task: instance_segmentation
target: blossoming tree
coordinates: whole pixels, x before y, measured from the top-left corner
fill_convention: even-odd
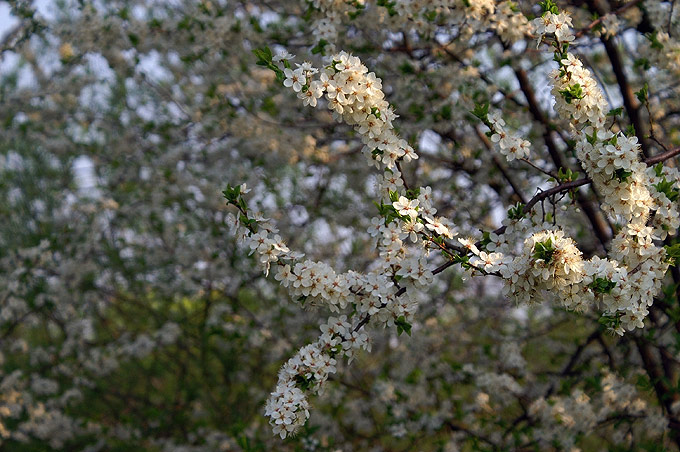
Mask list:
[[[680,14],[674,2],[653,0],[525,3],[481,0],[344,0],[156,3],[139,1],[34,6],[27,1],[12,4],[13,27],[3,40],[3,189],[2,261],[0,439],[12,450],[112,450],[129,447],[153,450],[675,450],[680,446],[680,272],[677,268],[680,183],[676,157],[680,154]]]

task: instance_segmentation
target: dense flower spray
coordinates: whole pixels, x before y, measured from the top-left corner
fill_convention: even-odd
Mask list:
[[[472,239],[458,239],[459,247],[448,242],[455,234],[455,227],[445,219],[435,217],[436,209],[427,196],[429,187],[407,189],[399,165],[419,158],[410,145],[396,134],[392,122],[398,117],[385,99],[381,80],[354,56],[342,51],[327,58],[327,65],[319,70],[306,61],[293,70],[286,58],[275,65],[268,50],[257,51],[262,65],[271,67],[305,104],[314,107],[323,101],[336,119],[353,127],[361,139],[366,160],[381,171],[379,217],[374,218],[369,233],[376,238],[379,257],[368,274],[353,272],[338,274],[325,263],[299,260],[301,256],[288,250],[273,225],[251,216],[238,188],[227,188],[226,197],[241,210],[241,217],[232,221],[244,243],[259,255],[266,272],[273,262],[280,266],[275,278],[301,302],[327,306],[332,312],[341,312],[351,305],[354,312],[337,318],[331,317],[318,341],[301,349],[280,371],[276,392],[272,393],[265,409],[273,429],[283,438],[296,432],[310,415],[306,392],[320,393],[329,373],[335,372],[336,357],[345,356],[351,360],[356,349],[369,349],[368,335],[360,332],[366,324],[396,325],[400,332],[408,330],[417,305],[414,290],[432,283],[433,271],[427,269],[429,249],[441,249],[450,261],[459,263],[472,274],[494,275],[503,279],[503,292],[519,303],[537,303],[547,298],[559,302],[563,307],[580,312],[600,307],[605,324],[619,334],[641,327],[670,263],[663,248],[653,243],[679,227],[678,210],[658,188],[662,179],[670,188],[679,181],[677,170],[649,169],[640,159],[637,138],[609,131],[606,125],[607,103],[591,73],[568,48],[574,39],[570,17],[547,2],[545,14],[532,22],[540,45],[545,40],[553,43],[558,68],[549,75],[558,115],[570,122],[576,141],[576,154],[598,191],[602,193],[608,213],[626,223],[614,239],[611,257],[584,259],[574,240],[555,225],[537,217],[537,212],[516,212],[497,233],[478,244]],[[488,135],[508,161],[528,159],[530,142],[505,130],[505,123],[499,112],[489,113],[487,105],[472,112],[490,128]]]

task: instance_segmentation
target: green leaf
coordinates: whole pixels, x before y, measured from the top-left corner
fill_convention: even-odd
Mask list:
[[[621,322],[620,317],[617,315],[612,316],[602,315],[598,320],[599,323],[610,329],[616,329],[620,326]]]
[[[406,197],[411,200],[417,199],[420,194],[420,187],[418,187],[414,189],[408,189],[406,192]]]
[[[649,33],[644,36],[650,41],[652,49],[661,50],[665,47],[658,40],[657,31],[652,32],[654,33]]]
[[[129,33],[128,36],[129,39],[132,45],[136,47],[139,44],[140,40],[140,39],[137,35],[133,33]]]
[[[411,331],[412,325],[406,321],[405,317],[404,316],[400,316],[395,320],[395,324],[397,328],[398,335],[400,335],[404,332],[406,332],[410,337],[411,335]]]
[[[545,240],[546,241],[536,243],[534,247],[534,251],[533,256],[536,260],[542,260],[547,264],[551,261],[554,254],[556,250],[553,245],[551,237]]]
[[[559,10],[557,4],[552,0],[544,0],[544,1],[539,3],[539,4],[543,10],[544,14],[544,15],[548,12],[555,14],[559,14]]]
[[[635,60],[634,65],[637,68],[641,68],[644,70],[648,70],[651,68],[651,64],[647,58],[640,58]]]
[[[673,266],[676,266],[680,257],[680,242],[672,245],[666,245],[664,248],[666,253],[666,257]]]
[[[619,168],[614,173],[612,179],[616,178],[620,182],[625,182],[632,174],[632,172]]]
[[[654,166],[655,173],[657,177],[662,177],[663,175],[663,162],[659,162],[658,164]]]
[[[252,51],[258,59],[257,64],[268,67],[272,62],[273,55],[269,48],[265,46],[266,47],[255,49]]]
[[[571,104],[573,100],[578,99],[582,99],[584,96],[582,88],[579,83],[573,84],[575,85],[570,85],[567,89],[559,91],[559,92],[564,98],[567,103]]]
[[[672,202],[676,201],[680,195],[680,192],[675,187],[673,182],[668,182],[664,176],[662,180],[654,186],[658,192],[665,194],[668,199]]]
[[[611,109],[607,114],[607,116],[614,116],[614,117],[622,114],[623,110],[623,107],[619,107],[615,109]]]
[[[225,197],[229,203],[236,203],[237,200],[240,196],[240,191],[241,187],[239,186],[233,187],[229,184],[228,183],[226,189],[222,192]]]
[[[606,278],[596,278],[589,286],[595,293],[600,294],[607,294],[611,293],[611,290],[616,286],[616,282],[614,282]]]
[[[511,207],[508,211],[508,218],[516,220],[521,219],[524,215],[524,204],[522,203],[517,203],[515,206]]]
[[[491,232],[486,231],[482,231],[482,239],[480,244],[480,248],[482,248],[486,249],[486,247],[490,242],[491,244],[490,233]]]
[[[596,143],[598,139],[596,130],[593,130],[593,131],[592,135],[588,135],[586,132],[586,137],[588,142],[592,145],[594,146]]]
[[[312,54],[318,54],[325,55],[325,47],[330,43],[324,39],[320,39],[316,46],[314,46],[311,50]]]
[[[476,103],[474,108],[471,112],[474,116],[478,118],[485,123],[489,122],[488,121],[489,101],[482,103]]]
[[[647,102],[648,96],[648,86],[647,82],[645,82],[642,88],[637,92],[635,94],[639,101],[643,104]]]

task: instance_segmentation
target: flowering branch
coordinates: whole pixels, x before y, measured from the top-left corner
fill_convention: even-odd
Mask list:
[[[449,243],[454,227],[446,219],[436,217],[430,187],[410,187],[404,179],[402,164],[418,158],[412,147],[395,133],[392,123],[396,116],[382,92],[382,81],[355,57],[344,52],[330,56],[321,71],[305,61],[294,70],[287,55],[273,57],[268,49],[257,49],[258,64],[274,71],[279,82],[293,90],[306,106],[327,105],[336,119],[351,126],[364,145],[363,152],[369,164],[380,170],[378,209],[380,215],[372,219],[369,234],[376,238],[378,254],[374,269],[365,274],[351,271],[339,275],[328,264],[301,259],[302,255],[288,250],[273,225],[249,212],[240,188],[228,187],[224,196],[239,209],[239,218],[231,220],[267,273],[272,263],[278,266],[276,277],[300,303],[323,304],[335,313],[351,307],[350,314],[330,317],[317,341],[304,347],[282,367],[277,388],[268,401],[266,411],[274,431],[283,438],[296,432],[309,416],[307,393],[318,393],[335,368],[336,358],[344,356],[352,360],[357,349],[370,349],[367,335],[359,332],[370,323],[392,326],[410,335],[412,318],[417,307],[412,290],[428,286],[436,274],[457,263],[472,275],[492,275],[504,279],[504,293],[519,302],[532,303],[549,296],[568,309],[581,311],[597,304],[603,307],[602,323],[619,334],[644,326],[645,317],[670,263],[664,251],[652,242],[658,235],[674,232],[680,222],[677,210],[670,202],[679,195],[675,185],[680,179],[680,174],[660,165],[650,169],[638,157],[638,139],[605,129],[607,104],[589,70],[567,49],[574,39],[569,15],[559,12],[552,0],[545,0],[543,16],[535,20],[540,45],[546,35],[552,43],[558,68],[549,75],[559,116],[570,121],[575,139],[574,151],[589,177],[578,179],[567,166],[547,127],[544,138],[557,169],[558,184],[511,209],[502,227],[478,240],[459,238],[460,248]],[[611,258],[594,257],[585,261],[574,240],[556,225],[556,196],[591,183],[603,194],[606,211],[627,223],[614,240]],[[488,127],[490,140],[476,130],[485,145],[496,144],[508,161],[526,159],[531,143],[507,130],[499,111],[489,113],[489,103],[478,104],[472,113]],[[517,74],[533,115],[547,126],[551,126],[536,104],[526,73],[518,69]],[[431,271],[427,269],[427,253],[433,249],[443,251],[448,261]],[[554,212],[538,215],[534,207],[550,197]],[[521,200],[519,187],[502,172]],[[600,240],[604,243],[608,237],[600,231]]]

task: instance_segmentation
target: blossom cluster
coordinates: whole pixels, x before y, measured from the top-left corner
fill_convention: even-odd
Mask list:
[[[398,289],[393,280],[398,276],[405,285],[409,280],[413,286],[422,286],[431,282],[432,274],[425,267],[425,260],[409,255],[401,239],[406,235],[394,224],[379,228],[382,263],[374,271],[364,274],[352,271],[338,275],[328,264],[307,260],[300,262],[301,254],[290,251],[277,235],[278,230],[259,215],[239,219],[233,218],[229,221],[236,229],[236,236],[240,238],[244,247],[250,248],[259,256],[258,260],[267,272],[271,264],[277,264],[278,270],[275,277],[299,302],[321,304],[336,312],[351,304],[356,307],[356,314],[348,321],[347,316],[330,317],[327,324],[321,326],[322,334],[317,342],[303,348],[281,368],[276,390],[268,400],[266,411],[275,433],[283,438],[296,432],[309,416],[306,392],[319,393],[329,373],[335,372],[336,356],[344,356],[351,362],[359,349],[370,349],[369,336],[359,330],[363,325],[362,321],[386,325],[408,326],[418,304],[408,293],[397,296]]]
[[[275,434],[279,434],[281,438],[294,433],[304,424],[309,416],[309,404],[303,390],[297,386],[317,392],[327,379],[329,374],[335,372],[336,360],[321,351],[317,344],[311,344],[304,347],[291,359],[283,366],[279,373],[279,380],[275,390],[268,399],[265,409],[265,414],[270,417],[270,423]]]
[[[278,382],[275,390],[267,401],[264,413],[269,417],[274,432],[282,438],[295,433],[306,421],[309,416],[309,404],[305,391],[319,394],[323,391],[323,385],[331,374],[336,372],[336,356],[341,355],[347,356],[351,362],[357,349],[371,350],[368,334],[357,331],[347,320],[347,316],[343,315],[338,317],[330,317],[326,324],[321,325],[322,334],[317,342],[304,347],[280,369]]]
[[[589,69],[585,68],[580,60],[569,52],[565,59],[560,60],[560,68],[552,71],[549,76],[552,86],[551,92],[555,98],[555,109],[562,117],[569,118],[576,126],[588,123],[596,125],[598,128],[603,127],[608,109],[607,102],[602,92]]]
[[[381,198],[381,216],[372,219],[369,234],[376,239],[376,246],[379,256],[370,271],[364,274],[353,271],[338,273],[327,264],[310,260],[301,261],[302,254],[291,251],[278,234],[278,229],[265,218],[249,211],[241,195],[248,192],[246,187],[228,188],[224,196],[241,211],[241,215],[228,220],[244,247],[257,255],[257,260],[268,273],[272,264],[278,267],[275,277],[299,303],[326,306],[331,312],[340,312],[349,306],[354,308],[349,319],[343,314],[338,322],[332,316],[322,330],[323,334],[316,343],[304,348],[282,368],[276,390],[269,399],[267,413],[275,432],[283,437],[296,431],[306,421],[308,405],[305,391],[319,392],[332,366],[321,364],[340,355],[352,360],[357,350],[369,348],[368,336],[359,330],[367,323],[397,327],[398,331],[410,333],[410,323],[417,308],[416,289],[432,284],[433,274],[428,268],[427,250],[432,246],[442,247],[442,240],[454,238],[453,226],[445,218],[437,217],[430,186],[406,191],[402,175],[397,166],[398,161],[409,161],[418,157],[409,144],[397,136],[392,127],[392,119],[396,117],[384,98],[380,80],[356,58],[344,52],[329,57],[329,65],[320,72],[308,63],[299,64],[294,71],[288,64],[289,55],[276,56],[271,60],[283,64],[284,85],[296,92],[305,105],[316,106],[323,94],[335,117],[353,126],[362,139],[369,162],[385,171],[379,179],[378,188]],[[408,246],[409,241],[420,246]]]
[[[595,256],[588,260],[584,260],[574,241],[562,231],[546,224],[529,225],[528,220],[509,224],[504,236],[493,234],[486,248],[494,252],[481,251],[474,245],[463,239],[458,239],[474,253],[470,261],[473,267],[488,273],[499,273],[506,282],[502,292],[520,303],[529,304],[539,302],[547,298],[555,300],[567,309],[581,311],[592,308],[597,300],[602,304],[603,315],[612,317],[612,329],[621,334],[626,330],[642,327],[640,321],[648,314],[647,307],[659,287],[656,279],[649,278],[650,272],[635,273],[637,279],[631,282],[626,268],[616,260],[604,259]],[[527,236],[519,252],[514,249],[514,237]],[[645,266],[650,266],[652,261],[645,261]]]
[[[530,152],[531,143],[527,140],[510,132],[505,130],[505,122],[502,118],[499,112],[495,112],[488,115],[488,120],[493,132],[491,137],[491,141],[498,144],[501,153],[506,156],[507,161],[511,161],[517,159],[523,159],[528,157]]]
[[[617,35],[620,27],[619,21],[616,15],[609,13],[602,17],[602,22],[594,31],[596,35],[605,37],[606,38],[610,38]]]
[[[329,65],[321,71],[307,63],[301,63],[296,70],[284,69],[285,78],[283,86],[292,87],[305,104],[313,107],[317,105],[317,100],[325,95],[329,108],[337,119],[353,126],[360,135],[365,146],[363,151],[369,160],[379,162],[392,169],[399,158],[407,162],[418,157],[415,151],[404,139],[399,138],[393,129],[392,122],[396,116],[385,99],[382,89],[382,81],[366,68],[358,58],[343,51],[329,58]],[[319,74],[318,79],[314,79],[315,74]]]
[[[534,28],[534,34],[538,36],[537,48],[538,48],[546,35],[549,34],[553,35],[558,42],[562,43],[574,41],[575,37],[571,29],[572,25],[572,18],[568,13],[564,12],[555,13],[547,10],[543,15],[533,20],[532,24]]]
[[[498,204],[543,190],[543,176],[516,160],[508,177],[491,167],[468,115],[471,100],[486,99],[504,110],[494,148],[514,157],[512,134],[539,137],[544,126],[530,123],[522,95],[510,85],[494,83],[519,68],[538,76],[546,58],[525,48],[534,6],[526,2],[478,0],[311,0],[289,8],[287,2],[138,2],[130,11],[116,2],[84,2],[73,11],[72,2],[57,2],[50,15],[28,2],[10,2],[15,29],[3,41],[4,146],[0,154],[3,202],[11,213],[0,226],[0,332],[0,443],[10,450],[107,450],[112,448],[184,451],[260,449],[367,450],[415,441],[422,450],[543,449],[611,443],[621,435],[630,439],[620,448],[634,450],[646,439],[667,447],[673,435],[646,436],[678,418],[675,370],[663,368],[666,348],[673,354],[674,308],[660,302],[652,319],[643,318],[660,286],[665,257],[659,242],[676,228],[678,174],[672,167],[640,165],[640,148],[623,134],[590,128],[573,144],[562,127],[570,118],[551,118],[548,130],[566,161],[573,164],[577,146],[594,155],[590,167],[614,231],[607,259],[587,257],[597,248],[560,192],[522,220],[504,221],[505,231],[466,242],[467,257],[452,237],[496,220]],[[626,14],[615,12],[625,33],[624,66],[632,88],[648,78],[652,138],[677,145],[678,11],[669,1],[626,2]],[[422,145],[428,156],[406,169],[404,156],[384,163],[380,148],[366,148],[375,177],[354,161],[356,144],[384,131],[364,118],[352,126],[328,127],[326,115],[300,124],[299,104],[326,108],[332,100],[324,84],[342,82],[340,97],[352,97],[347,76],[372,81],[370,73],[354,72],[313,55],[334,53],[333,45],[369,57],[362,62],[382,78],[366,105],[383,117],[385,99],[410,120],[392,120],[399,136]],[[594,309],[611,317],[612,327],[659,325],[619,347],[587,333],[592,318],[567,315],[550,306],[513,310],[497,292],[503,275],[509,290],[531,283],[534,303],[554,297],[572,309]],[[255,181],[252,198],[263,210],[286,205],[280,231],[252,209],[237,212],[239,244],[221,232],[227,212],[214,191],[226,179]],[[285,53],[272,59],[288,95],[272,93],[272,73],[247,66],[253,46],[268,42],[294,49],[315,62],[295,65]],[[637,396],[644,366],[634,348],[640,344],[654,352],[660,375],[668,375],[669,390]],[[598,43],[583,49],[616,101],[619,96]],[[449,267],[454,261],[494,276],[461,284]],[[627,386],[592,376],[608,363],[634,384]],[[253,275],[246,255],[280,281],[283,292]],[[324,217],[302,227],[300,200]],[[586,7],[571,3],[575,25],[593,20]],[[267,422],[259,422],[260,396],[270,393]],[[582,96],[571,82],[560,88],[576,105]],[[305,420],[314,424],[283,446],[278,437],[296,434]],[[526,413],[535,399],[546,400],[545,412]],[[568,236],[577,229],[584,245],[582,256]],[[362,368],[342,378],[333,378],[349,363]],[[311,255],[329,255],[336,248],[332,266]],[[600,417],[601,390],[611,411]],[[92,177],[82,177],[82,160],[92,165]],[[348,122],[355,115],[333,111],[337,119]],[[290,250],[302,242],[308,257]],[[541,158],[544,148],[533,146],[532,157]],[[356,100],[335,104],[355,110]],[[379,212],[365,199],[375,195]],[[572,381],[584,392],[568,392]],[[361,359],[371,347],[379,353]]]
[[[680,73],[680,40],[677,39],[677,35],[673,36],[664,31],[659,31],[648,36],[648,42],[646,43],[644,55],[648,58],[648,63],[654,64],[654,66],[666,69],[671,73],[671,84]]]
[[[611,258],[605,259],[596,256],[586,261],[572,239],[555,227],[526,219],[507,223],[504,237],[490,235],[486,250],[481,251],[468,239],[458,239],[474,254],[470,262],[473,269],[502,275],[506,283],[503,291],[519,302],[531,303],[549,296],[558,300],[568,309],[585,310],[600,302],[609,326],[618,333],[642,327],[654,297],[660,289],[669,264],[664,249],[653,242],[676,230],[680,222],[677,208],[671,200],[677,198],[678,172],[672,169],[650,168],[639,159],[640,147],[636,137],[605,130],[607,104],[601,91],[591,74],[573,54],[558,51],[560,68],[551,73],[552,91],[556,98],[555,109],[561,116],[570,120],[576,136],[576,154],[604,201],[604,206],[612,216],[625,222],[626,226],[613,238]],[[554,33],[558,49],[567,49],[563,44],[574,38],[568,27],[570,20],[566,15],[548,12],[534,21],[538,34]],[[512,237],[520,238],[523,234],[526,238],[520,251],[516,249]],[[491,138],[499,141],[503,138],[498,134]]]
[[[639,148],[636,139],[604,129],[607,105],[599,87],[581,61],[565,49],[574,38],[568,14],[548,12],[534,22],[540,42],[548,33],[555,38],[559,52],[559,69],[550,74],[558,114],[570,120],[577,138],[576,153],[597,188],[601,190],[611,214],[628,223],[615,238],[611,260],[595,256],[585,261],[574,240],[553,224],[537,219],[536,212],[506,221],[503,235],[490,234],[481,251],[472,239],[458,239],[470,256],[459,255],[445,240],[453,238],[455,227],[445,219],[436,217],[429,187],[406,189],[399,163],[418,158],[411,146],[395,133],[392,122],[397,117],[385,99],[381,80],[355,57],[343,51],[330,56],[321,71],[308,62],[291,67],[286,55],[273,60],[284,68],[273,65],[286,87],[292,89],[307,107],[326,103],[336,119],[352,126],[362,141],[368,162],[384,172],[378,182],[380,216],[373,218],[368,233],[375,238],[378,257],[366,274],[351,271],[339,273],[325,263],[299,259],[303,256],[290,251],[271,224],[249,211],[238,192],[229,202],[241,209],[240,217],[232,220],[244,245],[256,253],[266,272],[272,264],[278,265],[276,277],[298,302],[325,306],[334,313],[352,306],[352,313],[328,320],[318,341],[301,349],[281,370],[277,388],[268,401],[266,412],[276,433],[283,437],[295,433],[309,416],[307,392],[320,393],[329,373],[335,372],[336,356],[354,357],[355,350],[368,348],[368,336],[359,330],[368,323],[397,327],[399,332],[408,331],[418,303],[413,290],[432,284],[433,272],[428,269],[428,251],[436,247],[474,272],[501,276],[505,282],[504,293],[521,303],[534,303],[550,297],[559,300],[565,308],[582,311],[600,305],[610,327],[619,334],[641,326],[669,264],[662,249],[653,243],[660,231],[677,223],[677,209],[668,202],[678,173],[667,170],[650,170],[638,159]],[[484,115],[492,138],[509,161],[528,157],[530,142],[507,131],[499,113]],[[658,211],[657,227],[645,226],[652,210]]]

